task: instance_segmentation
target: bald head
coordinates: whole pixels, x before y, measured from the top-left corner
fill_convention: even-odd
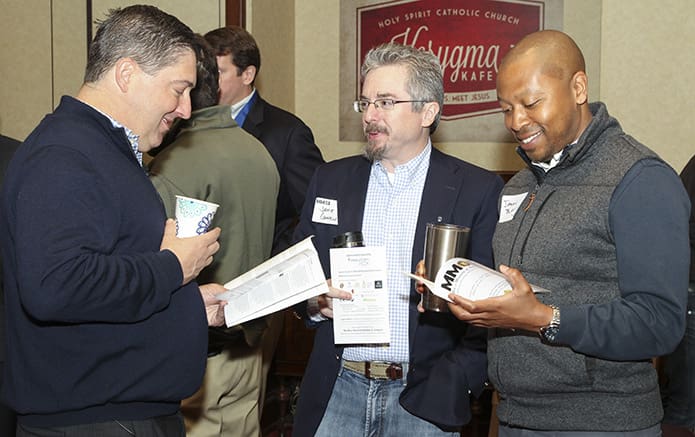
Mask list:
[[[497,94],[504,117],[505,125],[515,137],[520,147],[531,160],[547,162],[565,147],[578,139],[592,119],[588,103],[588,83],[583,55],[574,41],[564,33],[552,30],[546,30],[533,33],[523,38],[502,60],[497,77]]]
[[[554,30],[544,30],[529,34],[517,43],[507,54],[503,59],[500,66],[500,70],[505,68],[509,64],[515,63],[522,59],[527,62],[532,62],[540,67],[542,73],[558,79],[568,79],[578,72],[585,72],[585,63],[583,55],[576,43],[569,36],[562,32]]]

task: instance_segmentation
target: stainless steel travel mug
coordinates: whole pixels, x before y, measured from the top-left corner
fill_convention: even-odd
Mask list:
[[[424,258],[426,272],[428,279],[434,280],[439,269],[445,261],[455,257],[464,257],[466,252],[469,236],[470,228],[451,224],[439,223],[428,223],[426,227]],[[425,310],[440,312],[449,312],[447,302],[434,294],[425,286],[425,292],[422,296],[422,305]]]

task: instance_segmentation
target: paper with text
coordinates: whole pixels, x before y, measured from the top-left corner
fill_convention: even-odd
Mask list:
[[[436,275],[434,281],[430,281],[409,272],[405,275],[422,282],[437,296],[447,301],[452,302],[448,297],[449,294],[456,294],[470,300],[479,300],[503,295],[512,291],[512,287],[503,274],[476,262],[463,258],[452,258],[443,263]],[[531,285],[533,293],[549,292],[545,289]]]
[[[332,286],[338,288],[349,291],[353,294],[353,299],[349,301],[345,300],[333,299],[333,312],[335,344],[385,344],[390,342],[390,336],[386,260],[385,247],[355,247],[351,248],[333,248],[330,252]]]
[[[227,304],[224,309],[226,326],[230,327],[285,309],[310,298],[329,292],[326,280],[318,255],[311,241],[312,237],[308,237],[240,276],[223,285],[228,291],[218,295],[219,299],[226,300]]]

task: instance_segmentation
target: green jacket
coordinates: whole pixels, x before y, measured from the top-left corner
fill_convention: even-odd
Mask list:
[[[212,264],[202,271],[197,280],[201,284],[212,282],[223,284],[246,272],[269,258],[273,239],[277,194],[280,180],[275,163],[265,147],[251,135],[240,128],[231,117],[229,106],[215,106],[194,111],[190,119],[181,121],[180,129],[173,143],[160,152],[150,164],[150,176],[165,205],[168,217],[174,217],[176,194],[220,204],[210,227],[220,227],[222,231],[219,241],[221,246]],[[264,319],[244,324],[246,340],[251,346],[257,343],[266,325]]]

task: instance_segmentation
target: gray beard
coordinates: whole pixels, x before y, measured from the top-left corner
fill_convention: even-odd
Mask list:
[[[372,162],[380,161],[384,158],[386,147],[376,148],[369,144],[365,144],[363,152],[363,156]]]

